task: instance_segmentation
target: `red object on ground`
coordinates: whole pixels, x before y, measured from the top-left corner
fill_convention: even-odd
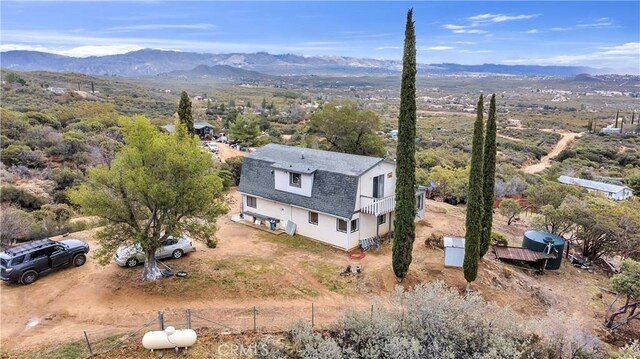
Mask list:
[[[347,253],[349,258],[352,259],[361,259],[365,257],[366,255],[366,253],[362,251],[358,250],[355,250]]]

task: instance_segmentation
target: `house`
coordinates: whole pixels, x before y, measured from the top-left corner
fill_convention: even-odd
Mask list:
[[[285,230],[290,234],[296,233],[345,250],[357,247],[361,240],[385,235],[393,230],[393,213],[395,209],[395,163],[381,158],[355,155],[273,144],[269,144],[244,157],[239,188],[242,198],[241,213],[245,219],[252,218],[254,222],[270,224],[272,228]],[[417,218],[424,216],[425,189],[420,187],[416,193]]]
[[[508,119],[508,124],[511,126],[520,127],[521,125],[521,121],[517,119]]]
[[[600,133],[607,135],[620,135],[621,133],[621,129],[619,128],[610,127],[606,127],[601,129]]]
[[[213,136],[215,128],[214,126],[208,123],[204,122],[195,122],[194,125],[195,134],[199,136],[202,140],[207,136]],[[171,133],[175,131],[175,125],[171,124],[167,124],[169,125],[165,125],[159,126],[164,130]]]
[[[598,191],[608,198],[620,201],[621,200],[625,200],[633,195],[633,191],[629,187],[600,182],[572,177],[566,176],[559,176],[558,181],[565,184],[576,185],[584,188],[591,192],[592,191]]]

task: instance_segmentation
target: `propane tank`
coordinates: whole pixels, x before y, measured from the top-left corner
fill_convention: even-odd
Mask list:
[[[191,329],[182,329],[176,330],[173,326],[169,326],[163,331],[152,331],[145,333],[142,339],[143,348],[154,350],[159,349],[163,349],[186,348],[196,343],[197,335],[195,331]]]

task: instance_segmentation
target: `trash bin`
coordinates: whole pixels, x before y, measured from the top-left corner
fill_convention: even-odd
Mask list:
[[[277,230],[276,229],[276,222],[274,221],[270,221],[270,229],[273,231]]]

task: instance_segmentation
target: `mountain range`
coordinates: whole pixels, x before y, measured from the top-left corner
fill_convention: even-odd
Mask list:
[[[265,52],[251,53],[210,54],[145,49],[124,54],[78,58],[42,52],[17,50],[0,53],[0,68],[22,71],[30,71],[41,70],[57,72],[74,72],[92,75],[123,76],[127,77],[152,76],[179,71],[194,71],[202,75],[221,76],[258,76],[262,74],[279,76],[302,75],[360,76],[367,75],[396,75],[402,72],[402,61],[332,56],[302,56],[290,54],[273,55]],[[592,74],[603,73],[602,69],[571,66],[504,65],[497,64],[465,65],[450,63],[440,64],[418,64],[418,75],[478,73],[489,73],[517,75],[569,76],[585,73]],[[233,69],[249,70],[246,72],[239,72]]]

